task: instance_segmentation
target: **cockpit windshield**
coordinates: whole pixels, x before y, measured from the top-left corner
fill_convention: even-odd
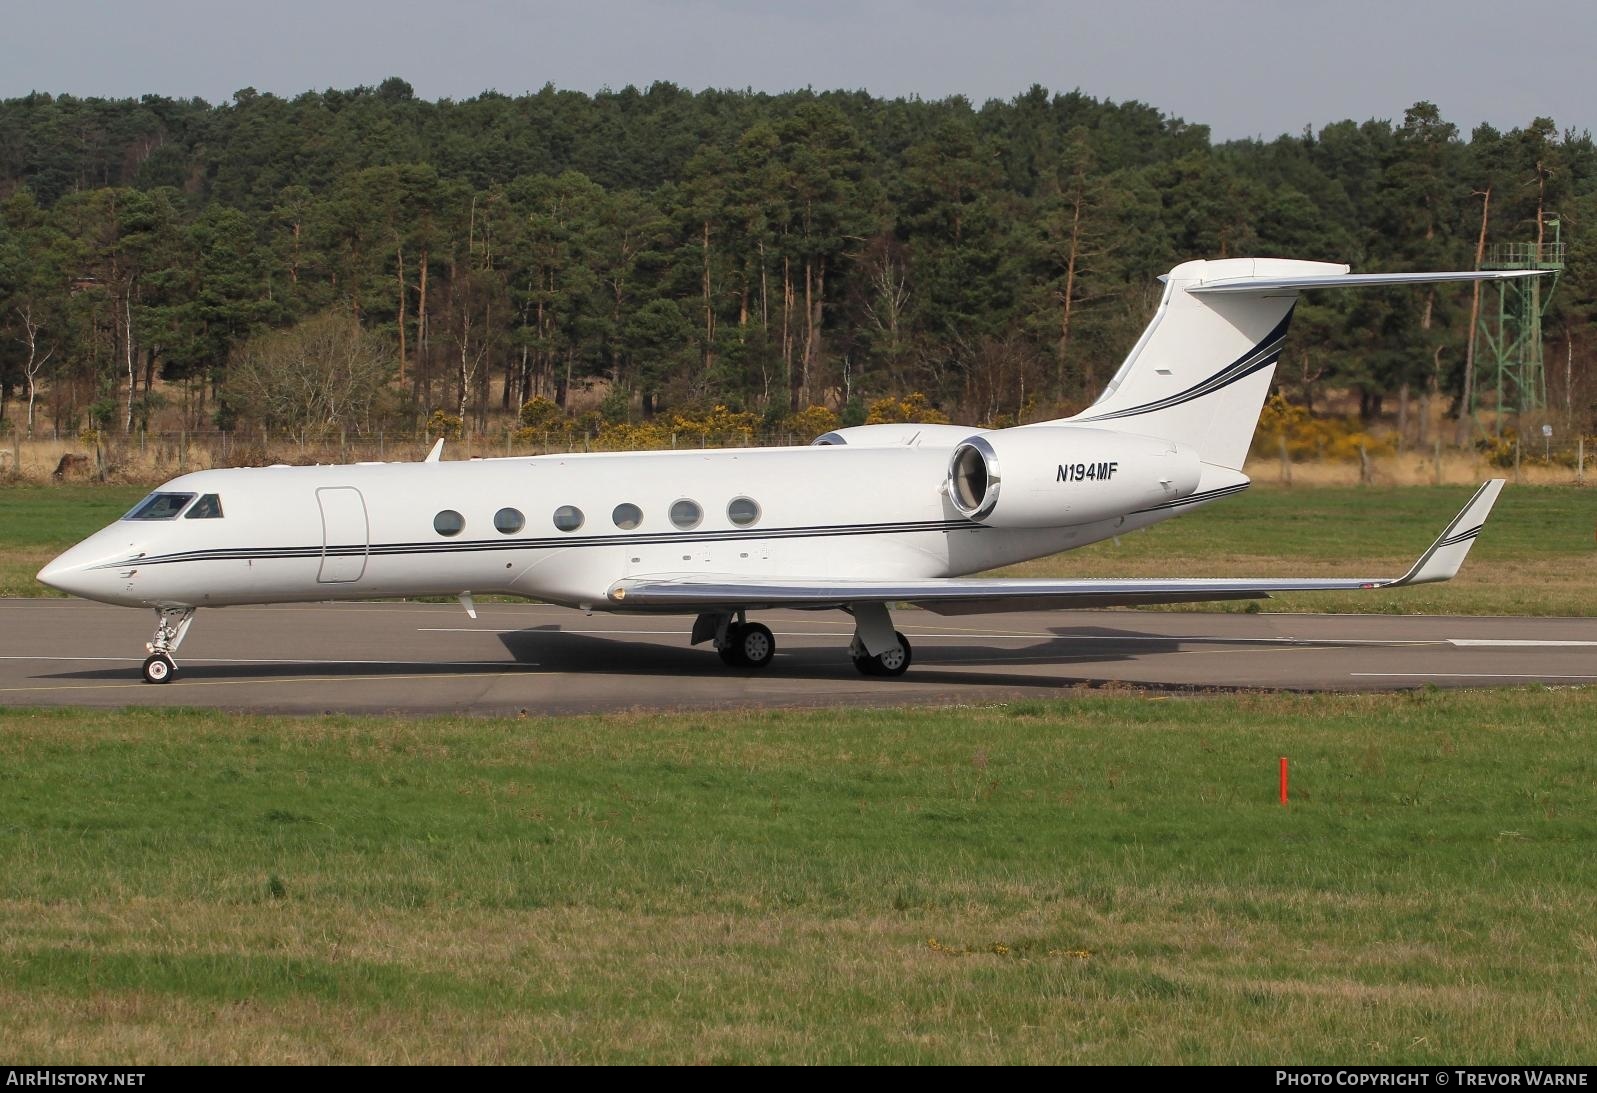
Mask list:
[[[168,520],[175,519],[195,496],[193,493],[162,493],[158,492],[148,496],[125,515],[124,520]]]
[[[202,495],[186,514],[185,519],[217,519],[222,518],[223,514],[219,495],[215,494]]]

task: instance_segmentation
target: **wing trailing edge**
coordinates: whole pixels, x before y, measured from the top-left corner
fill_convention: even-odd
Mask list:
[[[610,587],[608,597],[614,607],[650,611],[692,611],[739,608],[822,608],[874,603],[905,602],[942,614],[1073,609],[1268,598],[1273,593],[1370,590],[1444,581],[1457,574],[1501,491],[1505,480],[1495,479],[1482,485],[1463,509],[1406,573],[1397,578],[1101,578],[1079,579],[948,578],[904,580],[816,579],[758,579],[733,575],[667,574],[622,578]]]

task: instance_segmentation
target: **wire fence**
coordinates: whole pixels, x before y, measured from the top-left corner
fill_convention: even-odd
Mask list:
[[[256,431],[201,431],[136,431],[130,435],[66,436],[28,440],[14,435],[0,437],[0,477],[35,481],[87,479],[154,482],[194,470],[227,467],[421,461],[437,439],[422,432],[302,439]],[[1424,447],[1398,448],[1389,442],[1349,448],[1339,455],[1295,456],[1261,441],[1244,469],[1257,480],[1287,483],[1322,481],[1376,483],[1458,482],[1493,474],[1524,481],[1585,483],[1597,470],[1597,436],[1531,434],[1523,438],[1486,436],[1463,448],[1437,442]],[[592,452],[808,446],[815,437],[785,432],[674,430],[651,427],[624,427],[614,430],[520,430],[446,440],[444,458],[454,460]]]

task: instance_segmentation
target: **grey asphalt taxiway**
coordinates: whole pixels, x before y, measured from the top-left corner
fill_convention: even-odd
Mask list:
[[[1562,685],[1597,684],[1597,618],[1472,618],[1427,616],[1244,614],[1105,611],[944,617],[911,609],[894,617],[914,648],[914,666],[898,680],[858,675],[845,652],[853,625],[841,612],[770,611],[755,616],[775,631],[779,653],[766,670],[728,669],[708,646],[689,647],[686,618],[592,615],[537,604],[480,604],[474,621],[456,604],[364,603],[225,608],[199,612],[178,657],[179,671],[167,685],[146,685],[138,674],[154,613],[57,599],[0,599],[0,705],[167,705],[292,712],[559,713],[608,710],[979,702],[1060,695],[1073,686],[1117,682],[1163,689],[1367,690],[1542,683]]]

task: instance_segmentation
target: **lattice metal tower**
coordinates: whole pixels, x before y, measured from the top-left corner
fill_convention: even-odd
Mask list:
[[[1502,431],[1502,414],[1544,410],[1547,401],[1543,359],[1542,321],[1564,266],[1565,247],[1561,239],[1560,219],[1548,220],[1552,241],[1493,244],[1480,267],[1489,270],[1548,270],[1552,277],[1536,277],[1496,282],[1496,307],[1490,299],[1491,285],[1484,288],[1477,333],[1478,343],[1484,349],[1483,362],[1496,373],[1498,432]]]

